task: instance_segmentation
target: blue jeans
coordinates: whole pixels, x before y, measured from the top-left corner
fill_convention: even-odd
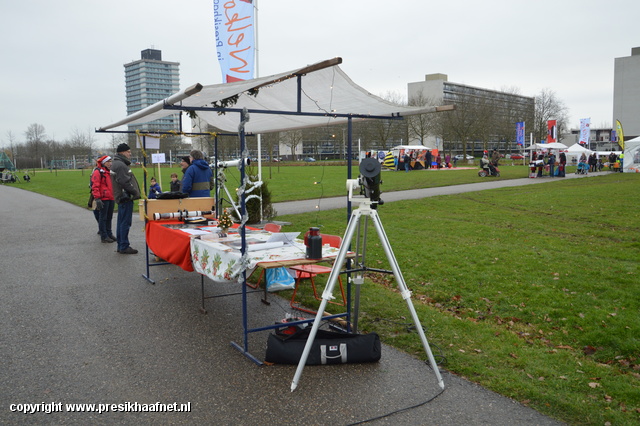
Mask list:
[[[112,235],[112,219],[115,201],[111,200],[103,200],[103,208],[99,212],[99,218],[98,222],[101,239],[106,239]]]
[[[118,204],[117,226],[116,230],[117,246],[118,251],[122,251],[129,247],[130,245],[128,237],[130,228],[132,223],[133,205],[133,201],[130,201]]]

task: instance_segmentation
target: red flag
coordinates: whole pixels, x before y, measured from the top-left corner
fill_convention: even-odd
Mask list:
[[[557,134],[556,127],[557,129],[556,123],[557,125],[556,120],[549,120],[548,123],[548,128],[547,143],[553,143],[557,142]]]

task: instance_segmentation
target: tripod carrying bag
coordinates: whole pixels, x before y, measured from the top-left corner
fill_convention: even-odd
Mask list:
[[[337,332],[322,330],[318,330],[305,365],[316,365],[350,363],[363,363],[379,361],[381,356],[381,345],[379,336],[375,333],[363,334],[357,334]],[[310,326],[291,335],[270,334],[268,339],[265,362],[281,364],[298,364],[310,333]]]

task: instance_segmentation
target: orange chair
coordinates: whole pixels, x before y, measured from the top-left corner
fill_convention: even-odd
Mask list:
[[[297,291],[301,280],[305,279],[309,279],[313,290],[314,296],[317,300],[321,300],[316,289],[314,277],[321,274],[330,274],[333,268],[316,264],[310,264],[308,265],[301,265],[289,267],[290,270],[296,271],[296,278],[294,290],[290,304],[290,306],[294,309],[312,314],[316,314],[318,312],[301,307],[296,300]],[[339,248],[342,242],[342,237],[334,235],[322,234],[322,244],[328,244],[332,247]],[[342,306],[346,306],[346,299],[344,289],[340,275],[338,275],[338,280],[342,298],[342,303],[336,302],[330,300],[327,302]]]
[[[282,226],[274,223],[266,223],[264,226],[264,230],[270,232],[276,232],[274,233],[280,232]]]

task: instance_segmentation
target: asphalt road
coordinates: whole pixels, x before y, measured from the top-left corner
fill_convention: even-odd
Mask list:
[[[333,425],[350,424],[418,405],[370,424],[417,425],[430,424],[553,425],[559,423],[517,402],[487,390],[441,369],[446,389],[442,393],[430,368],[423,362],[383,344],[382,361],[370,365],[306,366],[296,392],[289,392],[296,366],[257,366],[230,345],[231,341],[242,342],[241,298],[236,295],[207,300],[208,315],[200,313],[200,276],[171,265],[151,269],[154,286],[141,277],[145,270],[143,225],[135,216],[130,238],[133,247],[142,250],[138,255],[120,255],[113,244],[100,244],[93,213],[65,202],[19,189],[19,184],[0,186],[0,424],[118,424]],[[272,295],[270,307],[259,302],[260,294],[249,294],[249,327],[272,324],[291,312],[287,301]],[[153,404],[190,403],[189,412],[133,412],[134,404]],[[251,333],[248,343],[250,352],[263,359],[268,332]],[[109,404],[110,412],[71,412],[67,404]],[[204,281],[208,294],[222,294],[238,290],[237,285],[217,285]],[[55,409],[52,413],[23,414],[12,410],[26,407],[14,404],[34,404],[31,409]],[[486,184],[512,185],[519,181],[487,181]],[[399,199],[414,197],[405,191]],[[275,208],[284,215],[284,204]],[[422,190],[414,196],[429,196]],[[441,350],[431,341],[435,353]],[[296,211],[304,209],[301,201]]]

